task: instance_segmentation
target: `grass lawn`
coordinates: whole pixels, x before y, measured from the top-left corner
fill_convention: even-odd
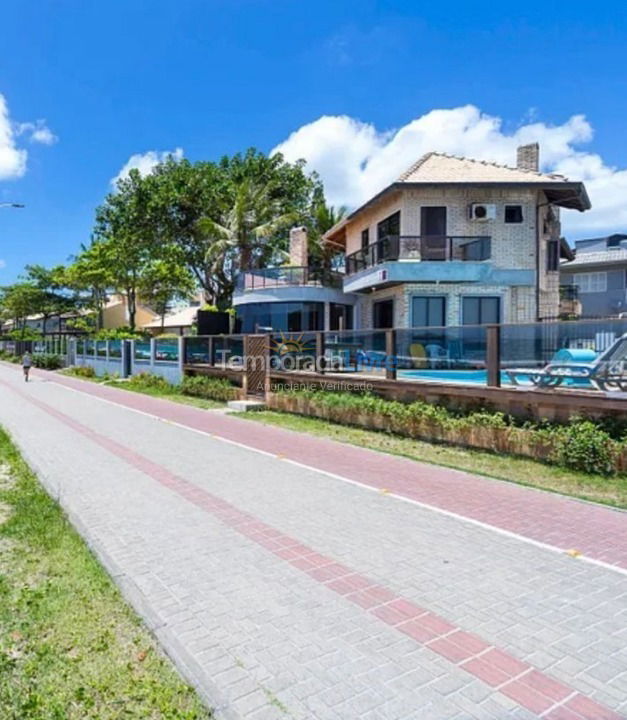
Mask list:
[[[109,386],[129,391],[165,399],[175,402],[203,409],[213,409],[225,407],[225,403],[212,400],[182,394],[164,387],[149,387],[139,383],[135,383],[131,380],[108,379],[104,379],[100,377],[93,377],[79,376],[74,373],[64,370],[59,373],[65,375],[75,378]]]
[[[154,640],[70,524],[58,506],[44,491],[4,432],[0,428],[0,717],[4,720],[103,720],[127,718],[189,720],[211,717],[193,690],[180,677],[168,659],[160,653]]]
[[[622,508],[627,508],[627,476],[605,477],[583,473],[542,463],[529,459],[493,454],[488,452],[428,443],[386,433],[350,427],[320,419],[272,411],[259,411],[236,414],[244,419],[269,424],[395,455],[479,474]]]

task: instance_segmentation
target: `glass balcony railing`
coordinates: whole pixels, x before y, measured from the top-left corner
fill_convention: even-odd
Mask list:
[[[343,273],[337,272],[327,268],[313,267],[286,266],[287,267],[254,269],[243,271],[237,276],[236,287],[238,291],[245,291],[292,286],[312,286],[341,288],[342,284]]]
[[[491,236],[429,236],[387,236],[346,257],[346,275],[352,274],[384,262],[402,260],[429,261],[464,261],[481,262],[491,258]]]

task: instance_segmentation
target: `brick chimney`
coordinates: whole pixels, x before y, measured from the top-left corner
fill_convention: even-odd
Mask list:
[[[307,229],[304,227],[295,227],[290,230],[289,245],[290,265],[295,266],[304,267],[308,266],[308,242]]]
[[[533,143],[517,147],[517,168],[522,170],[539,171],[539,143]]]

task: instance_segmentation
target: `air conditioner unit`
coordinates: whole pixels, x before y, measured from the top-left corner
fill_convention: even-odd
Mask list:
[[[470,204],[470,219],[476,221],[484,221],[491,220],[496,218],[496,205],[492,204],[476,203]]]

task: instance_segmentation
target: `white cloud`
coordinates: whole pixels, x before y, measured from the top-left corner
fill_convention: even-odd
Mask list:
[[[583,214],[572,211],[563,212],[563,228],[568,237],[580,237],[592,233],[602,233],[627,229],[627,170],[608,166],[599,155],[577,149],[580,144],[592,141],[594,131],[584,115],[574,115],[559,126],[535,121],[522,124],[510,132],[504,130],[501,118],[483,113],[475,106],[468,105],[451,109],[435,109],[392,131],[379,131],[372,125],[347,116],[324,116],[298,129],[272,151],[281,151],[287,160],[306,159],[309,169],[318,171],[324,183],[327,196],[332,204],[355,207],[392,182],[410,165],[423,154],[433,150],[511,165],[515,163],[517,145],[535,141],[540,143],[542,170],[563,173],[572,180],[584,180],[594,208]]]
[[[16,123],[15,130],[15,136],[28,135],[30,142],[51,145],[57,142],[58,138],[50,129],[46,124],[46,120],[40,119],[34,122]]]
[[[0,258],[0,269],[2,269],[6,267],[6,261],[4,259]]]
[[[58,139],[46,124],[45,120],[38,120],[34,122],[28,122],[18,123],[11,120],[8,105],[4,96],[0,92],[0,180],[14,179],[22,177],[25,173],[27,168],[28,151],[18,146],[17,139],[26,136],[30,142],[48,145],[55,143]]]
[[[182,159],[184,153],[180,147],[172,151],[165,151],[151,150],[144,153],[138,153],[131,156],[115,177],[111,179],[111,184],[115,187],[118,181],[126,177],[132,169],[137,169],[141,175],[149,174],[155,166],[165,161],[170,156],[176,160]]]
[[[4,96],[0,93],[0,180],[10,179],[22,177],[26,171],[27,158],[27,154],[26,150],[20,149],[16,146],[14,129],[10,119],[8,107]]]

